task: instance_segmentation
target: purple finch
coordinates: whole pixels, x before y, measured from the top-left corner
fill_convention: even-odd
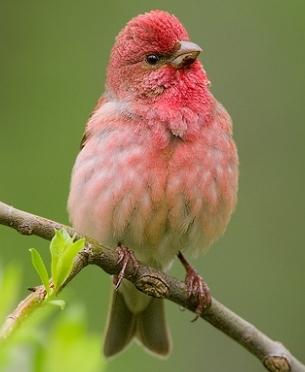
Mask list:
[[[107,71],[106,88],[87,124],[80,152],[74,165],[68,207],[72,223],[77,230],[119,250],[121,261],[126,263],[132,254],[126,247],[131,248],[138,260],[155,268],[167,271],[177,254],[187,270],[186,283],[189,294],[198,297],[198,314],[207,306],[209,296],[206,285],[187,262],[182,253],[187,252],[195,256],[203,252],[224,232],[236,203],[238,183],[238,155],[232,136],[232,125],[230,116],[209,90],[210,84],[206,73],[197,57],[202,50],[199,46],[189,40],[188,33],[176,17],[166,12],[157,10],[132,18],[118,35],[112,50]],[[116,283],[121,284],[113,296],[104,347],[104,355],[111,356],[120,351],[135,337],[149,350],[160,355],[167,355],[171,347],[165,320],[162,300],[149,297],[140,292],[123,277],[123,270]]]

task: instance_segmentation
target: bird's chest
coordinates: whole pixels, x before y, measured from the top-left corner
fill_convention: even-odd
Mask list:
[[[208,245],[218,231],[212,231],[208,225],[216,221],[221,213],[221,205],[225,199],[224,190],[231,181],[227,180],[229,174],[230,162],[224,161],[221,151],[215,150],[205,138],[196,141],[185,142],[165,131],[159,132],[153,137],[143,133],[122,128],[118,130],[103,130],[91,139],[79,155],[74,168],[69,203],[69,209],[73,224],[78,230],[94,237],[105,243],[113,245],[118,241],[122,241],[137,251],[139,258],[151,263],[160,257],[169,262],[177,250],[190,245],[190,235],[194,245]]]

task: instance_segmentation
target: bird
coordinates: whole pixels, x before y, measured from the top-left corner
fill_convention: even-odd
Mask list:
[[[152,10],[132,18],[117,35],[111,52],[106,74],[105,91],[99,99],[87,123],[79,152],[73,166],[68,204],[68,210],[71,223],[78,232],[91,237],[115,249],[118,254],[118,265],[122,265],[121,273],[113,278],[115,284],[105,333],[103,353],[108,358],[122,351],[134,338],[148,351],[158,356],[165,357],[171,352],[172,344],[164,313],[164,300],[147,296],[136,289],[124,276],[124,268],[129,261],[136,267],[138,261],[157,269],[167,272],[177,255],[186,270],[185,284],[188,296],[197,300],[196,314],[200,315],[211,303],[210,292],[206,283],[189,262],[185,255],[196,257],[207,250],[225,231],[237,202],[239,167],[238,152],[232,135],[232,121],[226,109],[213,96],[207,74],[199,58],[202,48],[191,40],[185,28],[175,15],[163,10]]]

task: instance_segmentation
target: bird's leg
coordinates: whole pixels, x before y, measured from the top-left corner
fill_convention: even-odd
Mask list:
[[[133,252],[127,247],[123,245],[119,242],[116,248],[116,252],[117,252],[119,257],[117,263],[122,265],[119,274],[113,276],[113,281],[116,290],[118,289],[125,275],[126,268],[129,262],[133,262],[132,263],[135,269],[137,269],[139,265],[137,260]]]
[[[183,265],[186,271],[185,283],[187,292],[188,298],[195,297],[197,300],[197,306],[195,312],[196,316],[193,321],[197,320],[206,309],[210,306],[211,302],[211,298],[210,291],[208,286],[200,275],[196,271],[182,254],[179,250],[177,255],[179,259]]]

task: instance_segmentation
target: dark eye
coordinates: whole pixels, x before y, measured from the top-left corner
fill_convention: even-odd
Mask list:
[[[156,54],[151,54],[146,56],[146,62],[151,65],[156,65],[160,60],[160,56]]]

